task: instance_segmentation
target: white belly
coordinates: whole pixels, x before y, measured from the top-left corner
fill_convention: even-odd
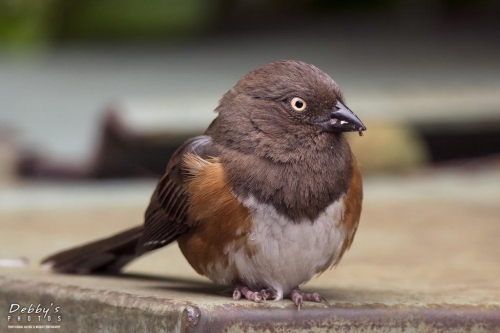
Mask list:
[[[332,204],[312,223],[306,220],[299,223],[292,221],[276,212],[273,206],[260,203],[252,197],[242,200],[242,202],[252,213],[253,229],[249,240],[255,244],[257,250],[250,259],[244,251],[233,252],[231,248],[227,249],[230,265],[222,272],[212,272],[216,275],[227,277],[232,275],[230,271],[238,272],[244,283],[251,288],[265,288],[270,287],[276,290],[279,299],[288,294],[292,289],[309,280],[317,273],[322,271],[337,260],[345,237],[345,232],[341,223],[343,216],[344,205],[342,198]],[[218,276],[213,276],[216,281]]]

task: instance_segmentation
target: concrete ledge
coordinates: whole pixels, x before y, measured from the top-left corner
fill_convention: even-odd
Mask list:
[[[7,325],[18,325],[15,321],[7,322],[10,306],[15,303],[23,307],[39,305],[51,309],[51,315],[61,315],[61,321],[54,323],[41,320],[41,324],[60,325],[59,332],[295,332],[500,332],[500,245],[498,241],[500,208],[500,175],[497,170],[467,173],[450,169],[439,172],[366,179],[364,213],[353,247],[336,269],[327,271],[304,286],[304,290],[319,292],[333,304],[330,308],[322,304],[306,303],[299,313],[290,300],[257,304],[243,300],[234,302],[225,287],[215,286],[206,279],[195,274],[174,244],[134,262],[122,276],[82,276],[53,274],[42,270],[38,264],[39,260],[51,252],[103,236],[139,223],[145,207],[141,201],[134,205],[127,200],[112,199],[110,205],[67,206],[63,208],[56,205],[26,206],[18,210],[0,210],[0,257],[4,259],[27,257],[32,261],[26,268],[0,268],[0,332],[10,332]],[[29,332],[33,329],[19,330]]]
[[[31,322],[27,322],[27,315],[22,315],[22,322],[17,322],[15,314],[12,320],[7,321],[4,313],[1,322],[2,331],[10,325],[31,325],[60,325],[63,332],[169,332],[186,331],[179,326],[182,321],[183,311],[188,305],[184,302],[166,301],[162,298],[146,297],[138,297],[131,294],[112,292],[74,286],[62,286],[58,284],[20,280],[9,278],[1,278],[0,286],[3,290],[0,309],[9,309],[12,303],[22,304],[24,306],[41,304],[48,307],[50,303],[62,308],[60,321],[52,312],[52,319],[43,318],[39,321],[34,315]]]
[[[168,288],[157,288],[157,295],[137,295],[137,285],[144,286],[144,278],[75,277],[66,277],[68,284],[61,282],[55,283],[39,281],[49,279],[25,275],[23,278],[7,277],[0,278],[0,286],[2,293],[0,309],[8,309],[13,299],[19,304],[55,304],[61,308],[61,321],[57,323],[55,315],[51,322],[42,319],[41,324],[60,325],[63,332],[282,332],[301,331],[328,332],[401,332],[412,330],[430,332],[494,332],[500,328],[500,307],[491,305],[458,305],[440,304],[413,306],[402,304],[389,305],[378,303],[370,304],[334,303],[331,308],[322,305],[308,304],[299,313],[291,303],[285,302],[258,304],[246,302],[234,302],[230,298],[213,300],[216,291],[209,287],[204,292],[214,292],[206,296],[193,293],[185,300],[171,294]],[[70,283],[82,283],[81,278],[98,286],[104,279],[108,283],[116,283],[128,291],[115,291],[71,285]],[[21,323],[12,320],[7,322],[4,314],[0,323],[3,328],[13,325],[38,323],[36,318],[32,323],[27,323],[25,314]]]

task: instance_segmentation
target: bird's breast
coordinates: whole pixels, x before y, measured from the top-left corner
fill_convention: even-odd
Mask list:
[[[252,221],[250,233],[248,237],[248,243],[256,249],[252,257],[247,257],[243,251],[228,249],[230,259],[246,284],[259,288],[272,287],[281,295],[286,294],[293,288],[309,280],[315,274],[323,271],[335,263],[340,254],[346,233],[342,223],[344,211],[344,202],[343,198],[332,203],[313,221],[308,220],[294,221],[276,211],[272,205],[260,202],[251,196],[240,200],[242,204],[249,209]]]

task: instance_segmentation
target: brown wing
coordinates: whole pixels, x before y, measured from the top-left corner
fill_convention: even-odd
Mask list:
[[[185,181],[186,173],[182,167],[182,160],[184,155],[189,153],[197,155],[203,158],[210,156],[216,156],[217,152],[212,148],[212,139],[208,136],[198,136],[187,141],[174,153],[167,166],[165,175],[160,180],[152,196],[150,204],[147,209],[145,215],[145,222],[143,234],[138,243],[136,251],[138,255],[167,245],[189,230],[187,222],[188,197],[185,191]]]

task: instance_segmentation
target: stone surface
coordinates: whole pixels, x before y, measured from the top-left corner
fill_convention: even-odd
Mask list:
[[[304,286],[304,290],[320,292],[332,303],[332,308],[308,302],[299,313],[289,300],[257,304],[246,301],[233,301],[225,287],[212,285],[208,280],[196,274],[184,259],[176,244],[155,252],[133,263],[121,277],[56,275],[39,269],[38,260],[54,251],[107,235],[140,222],[152,183],[123,185],[118,192],[110,185],[94,185],[76,192],[74,187],[47,192],[49,188],[39,187],[40,198],[51,192],[53,204],[38,205],[35,199],[11,209],[0,205],[0,259],[28,257],[31,263],[23,268],[0,268],[0,331],[4,332],[9,308],[12,303],[61,306],[61,332],[113,332],[136,331],[161,332],[285,332],[294,329],[298,331],[385,332],[421,331],[434,332],[491,332],[500,331],[500,245],[498,241],[500,234],[500,173],[498,169],[482,172],[445,169],[437,172],[425,172],[365,179],[365,201],[361,224],[353,246],[337,268],[327,271]],[[6,194],[3,198],[13,203],[16,199]],[[98,197],[93,201],[85,198],[93,193]],[[83,200],[84,204],[71,204],[72,200],[76,202]]]

